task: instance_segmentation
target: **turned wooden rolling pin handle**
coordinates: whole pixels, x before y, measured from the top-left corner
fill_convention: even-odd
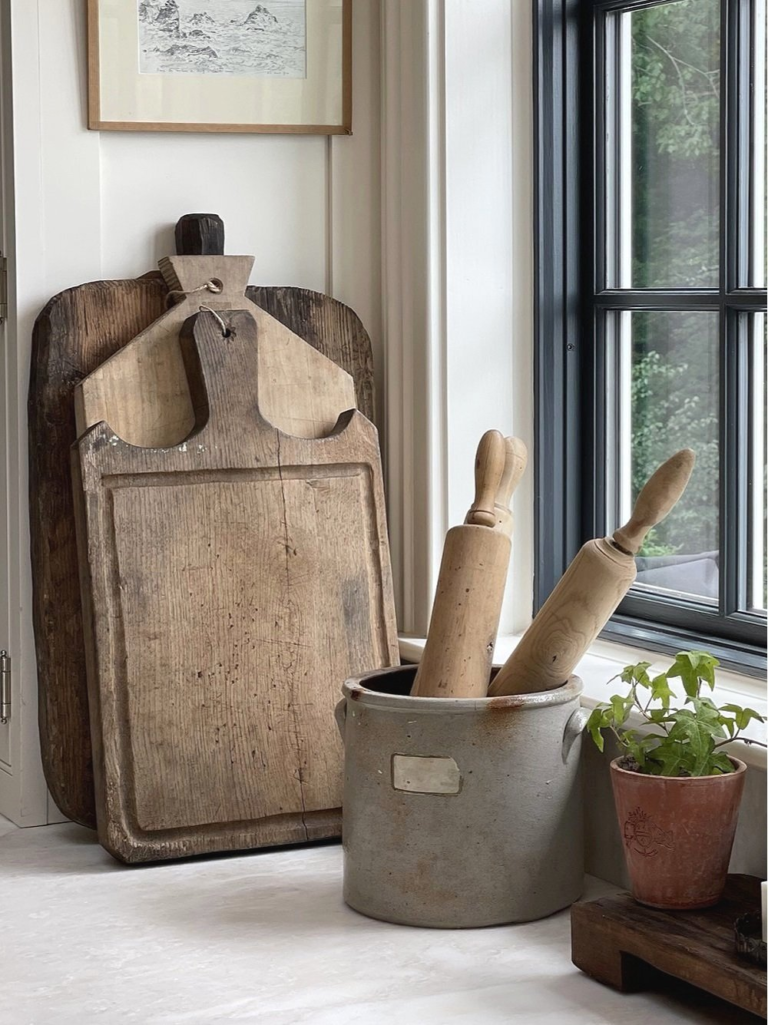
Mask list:
[[[675,454],[658,468],[645,484],[636,501],[629,521],[614,532],[612,540],[620,549],[630,555],[635,556],[639,550],[646,535],[651,528],[665,518],[683,494],[692,472],[695,461],[695,453],[690,449],[683,449]]]
[[[613,537],[586,541],[526,631],[518,645],[494,679],[489,689],[489,697],[556,689],[567,680],[588,648],[615,610],[636,578],[635,555],[649,529],[666,516],[683,493],[694,464],[694,453],[688,449],[678,452],[657,469],[641,491],[628,523],[616,531]]]
[[[500,487],[495,499],[496,528],[511,534],[513,523],[510,508],[511,498],[527,466],[527,449],[525,445],[520,439],[511,436],[504,439],[505,455],[505,464]]]
[[[506,447],[503,435],[498,430],[489,430],[482,437],[479,443],[475,463],[475,497],[464,523],[492,528],[498,523],[495,508],[496,498],[502,483],[505,470]]]
[[[222,218],[216,214],[198,213],[184,214],[175,225],[175,241],[177,255],[182,256],[209,255],[224,255],[224,224]]]

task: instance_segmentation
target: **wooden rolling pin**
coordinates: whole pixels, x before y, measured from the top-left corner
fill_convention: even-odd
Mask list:
[[[464,523],[447,532],[427,641],[411,693],[420,697],[486,697],[510,556],[512,519],[507,504],[525,468],[526,457],[524,444],[516,439],[506,439],[497,431],[488,431],[480,441],[475,464],[475,499]]]
[[[683,449],[658,468],[641,490],[628,523],[614,532],[612,538],[590,540],[582,547],[520,641],[515,650],[496,676],[489,690],[489,696],[537,692],[556,688],[563,684],[617,607],[636,577],[635,557],[648,531],[668,514],[682,495],[692,472],[695,456],[691,449]]]
[[[525,470],[527,463],[527,448],[521,440],[515,437],[504,437],[505,460],[501,483],[494,501],[495,524],[496,528],[511,536],[513,529],[513,515],[510,508],[511,497]],[[474,506],[467,515],[466,523],[475,522],[472,518]]]

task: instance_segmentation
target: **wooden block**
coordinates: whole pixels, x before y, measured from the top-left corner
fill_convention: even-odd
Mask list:
[[[693,985],[746,1011],[766,1017],[766,971],[736,955],[733,924],[739,915],[760,906],[760,879],[744,875],[730,875],[722,901],[713,907],[694,911],[665,911],[640,905],[628,894],[575,904],[571,910],[572,962],[594,979],[625,992],[642,990],[653,984],[653,968]]]
[[[220,255],[224,253],[224,223],[220,216],[213,214],[188,214],[181,217],[175,226],[175,236],[177,253],[189,255]]]

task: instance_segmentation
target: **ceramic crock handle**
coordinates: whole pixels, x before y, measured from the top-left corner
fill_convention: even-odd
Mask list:
[[[582,708],[577,708],[569,718],[566,724],[563,737],[562,752],[562,758],[565,763],[576,740],[581,734],[589,718],[590,713],[589,710]]]
[[[334,714],[339,731],[343,741],[345,738],[346,706],[346,696],[339,701],[335,707]]]

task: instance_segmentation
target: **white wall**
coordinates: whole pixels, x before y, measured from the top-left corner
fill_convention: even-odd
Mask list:
[[[15,816],[29,825],[41,820],[44,794],[36,749],[36,685],[30,602],[25,409],[32,326],[48,298],[65,288],[93,279],[137,276],[153,268],[159,256],[173,252],[173,226],[181,213],[201,211],[219,213],[225,221],[227,252],[255,254],[253,283],[303,286],[332,294],[356,310],[372,338],[376,366],[381,369],[379,0],[356,0],[353,21],[353,137],[94,132],[86,130],[86,88],[85,3],[81,0],[4,0],[11,12],[15,210],[15,242],[9,258],[12,287],[12,395],[8,414],[19,423],[19,436],[11,457],[11,537],[21,538],[10,570],[20,613],[12,641],[15,674],[25,701],[23,752],[30,775],[24,791],[33,796]]]

